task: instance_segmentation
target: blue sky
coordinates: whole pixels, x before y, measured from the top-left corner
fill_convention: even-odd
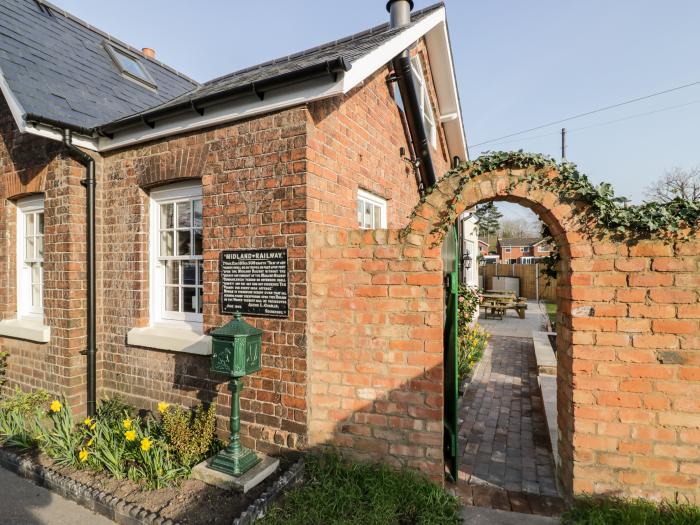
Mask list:
[[[700,80],[700,30],[700,3],[695,0],[594,0],[580,1],[542,0],[446,0],[447,11],[468,142],[474,144],[604,106]],[[121,0],[117,3],[80,0],[54,0],[58,5],[135,47],[155,47],[159,59],[201,81],[331,40],[386,21],[385,0],[307,0],[292,2],[285,0],[234,1],[214,0]],[[594,182],[611,181],[619,193],[640,201],[644,187],[672,166],[688,167],[700,164],[700,85],[564,124],[570,129],[568,155]],[[529,134],[473,148],[472,159],[486,149],[521,149],[546,153],[559,158],[561,124]],[[431,1],[416,0],[416,9],[430,5]],[[636,115],[661,110],[651,115]]]

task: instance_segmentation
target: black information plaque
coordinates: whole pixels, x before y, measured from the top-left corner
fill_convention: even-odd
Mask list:
[[[288,294],[287,249],[259,249],[257,250],[244,250],[222,251],[220,255],[220,308],[222,314],[240,313],[247,315],[274,317],[288,317]]]

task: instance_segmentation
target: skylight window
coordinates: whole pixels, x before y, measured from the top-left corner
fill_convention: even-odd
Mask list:
[[[138,57],[131,53],[106,43],[105,46],[111,57],[122,73],[126,77],[144,84],[149,87],[156,88],[156,84],[146,70]]]

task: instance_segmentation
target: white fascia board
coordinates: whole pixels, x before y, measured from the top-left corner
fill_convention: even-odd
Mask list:
[[[400,33],[395,37],[363,57],[352,63],[352,68],[345,75],[343,79],[343,93],[347,93],[389,62],[403,51],[412,45],[432,29],[445,20],[445,9],[441,8],[410,28]]]
[[[58,141],[63,141],[63,136],[62,131],[49,126],[31,123],[27,123],[25,119],[26,113],[10,88],[0,68],[0,91],[4,97],[9,107],[20,133],[27,133]],[[96,141],[92,138],[74,134],[73,137],[73,142],[76,146],[95,151],[97,150],[97,146]]]
[[[63,131],[53,127],[36,123],[25,123],[25,132],[31,134],[52,140],[63,142]],[[74,133],[72,135],[72,142],[75,146],[94,151],[98,151],[97,139]]]
[[[303,104],[337,95],[342,93],[342,75],[339,75],[338,81],[331,83],[324,79],[317,79],[301,83],[293,88],[283,88],[267,91],[262,101],[253,95],[205,108],[204,117],[194,112],[178,115],[168,119],[159,120],[154,128],[150,128],[143,124],[139,124],[122,132],[116,133],[112,139],[102,137],[99,141],[99,151],[107,151],[172,135],[190,132],[199,129],[218,125]]]
[[[26,126],[24,118],[25,112],[21,105],[10,88],[1,69],[0,70],[0,90],[6,101],[13,117],[20,132],[24,134]]]
[[[451,116],[450,120],[441,122],[446,136],[448,146],[451,156],[457,155],[463,160],[468,160],[468,152],[462,117],[450,43],[443,10],[443,22],[430,30],[425,36],[428,53],[438,101],[440,115]],[[456,113],[456,118],[452,117]]]

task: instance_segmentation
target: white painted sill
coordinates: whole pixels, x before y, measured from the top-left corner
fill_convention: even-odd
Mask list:
[[[127,335],[127,344],[133,346],[200,355],[212,355],[212,341],[210,336],[204,335],[186,327],[176,327],[164,325],[157,325],[148,327],[131,329]]]
[[[50,340],[51,331],[49,326],[45,325],[40,320],[26,319],[11,319],[0,321],[0,337],[5,337],[30,341],[40,343],[48,343]]]

